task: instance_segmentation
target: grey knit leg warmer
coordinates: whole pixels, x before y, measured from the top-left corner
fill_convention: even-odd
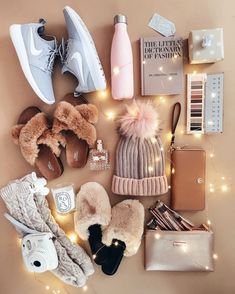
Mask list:
[[[58,268],[52,271],[57,276],[66,283],[78,287],[82,287],[86,282],[88,276],[94,273],[94,269],[91,260],[84,250],[78,245],[72,243],[67,237],[62,229],[57,224],[52,216],[45,196],[40,195],[40,191],[35,194],[33,188],[34,180],[28,175],[27,177],[10,183],[0,190],[0,194],[6,205],[12,217],[13,217],[17,220],[31,229],[41,232],[52,232],[56,238],[54,243],[58,256],[59,264]]]

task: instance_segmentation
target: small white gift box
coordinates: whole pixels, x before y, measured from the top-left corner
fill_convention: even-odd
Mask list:
[[[196,30],[192,30],[189,35],[188,43],[189,49],[189,60],[191,64],[209,63],[213,63],[224,59],[224,55],[223,32],[223,28],[215,28],[217,29]]]

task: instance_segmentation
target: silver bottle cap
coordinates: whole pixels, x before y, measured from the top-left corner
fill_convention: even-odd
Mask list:
[[[114,19],[114,25],[118,23],[126,23],[127,25],[127,17],[125,15],[119,14],[115,16]]]

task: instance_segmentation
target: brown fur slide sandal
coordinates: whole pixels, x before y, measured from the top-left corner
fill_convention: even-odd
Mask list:
[[[61,162],[59,158],[60,154],[60,144],[64,145],[65,143],[64,138],[59,134],[53,134],[49,127],[49,123],[45,114],[36,107],[27,107],[21,114],[18,120],[18,124],[12,127],[12,137],[15,144],[19,145],[22,154],[25,159],[30,165],[34,166],[40,172],[42,176],[49,180],[57,178],[63,173],[63,167]]]
[[[80,168],[86,165],[89,153],[89,148],[95,143],[96,139],[96,130],[93,124],[97,123],[98,117],[98,111],[95,105],[91,104],[84,104],[85,101],[83,97],[83,100],[76,98],[71,94],[65,96],[63,101],[59,102],[54,113],[53,132],[57,134],[61,133],[61,131],[64,136],[66,141],[66,156],[67,162],[69,166],[75,168]]]

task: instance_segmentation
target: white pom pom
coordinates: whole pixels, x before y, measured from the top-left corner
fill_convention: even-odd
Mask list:
[[[119,130],[121,135],[134,138],[138,137],[143,139],[146,138],[150,138],[155,136],[159,130],[159,123],[158,114],[153,105],[150,101],[144,102],[140,102],[134,100],[132,104],[126,106],[127,110],[125,114],[119,119],[119,125],[120,123]]]

